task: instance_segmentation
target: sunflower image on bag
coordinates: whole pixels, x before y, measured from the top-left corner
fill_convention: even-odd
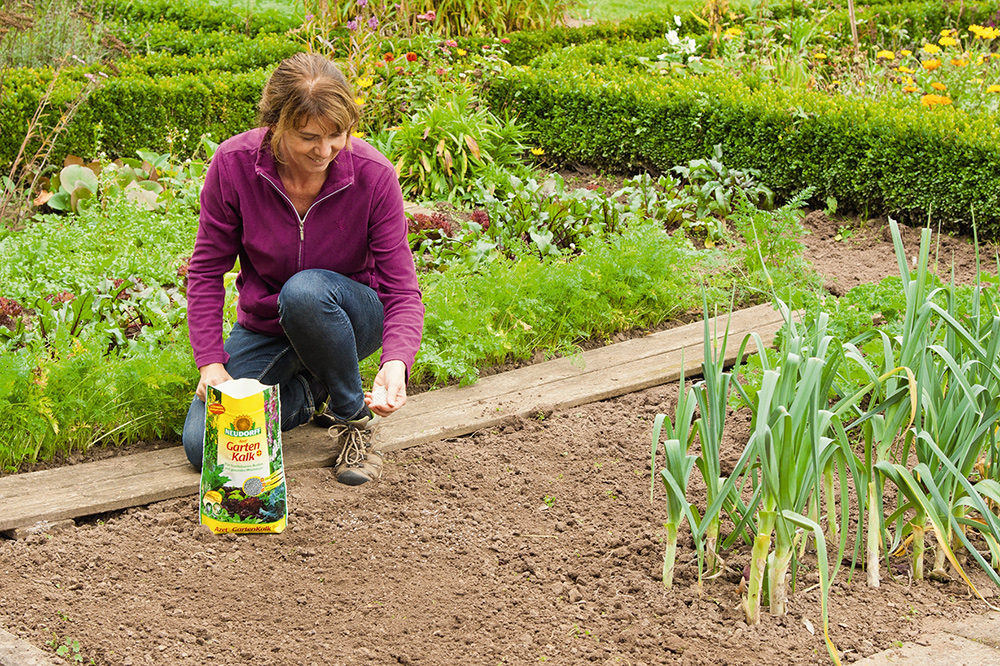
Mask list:
[[[281,448],[279,391],[277,386],[267,386],[252,379],[235,379],[207,389],[207,401],[204,452],[200,489],[200,509],[201,523],[207,525],[216,533],[239,532],[281,532],[287,524],[286,488]]]

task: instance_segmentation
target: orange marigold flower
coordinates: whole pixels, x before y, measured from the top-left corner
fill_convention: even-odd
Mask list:
[[[910,93],[915,92],[919,89],[911,85],[908,85],[902,88],[902,90],[907,93]]]
[[[960,58],[958,59],[953,58],[950,62],[953,66],[958,67],[962,67],[969,63],[968,61]]]
[[[989,93],[1000,93],[1000,85],[994,84],[992,84],[986,88],[986,92]]]
[[[414,52],[408,52],[406,55],[406,60],[410,62],[414,62],[418,59],[418,55]]]
[[[929,71],[935,70],[941,67],[942,63],[939,59],[933,59],[922,62],[923,68]]]
[[[939,91],[943,91],[947,89],[946,85],[939,82],[932,82],[931,87]]]
[[[952,104],[952,100],[949,97],[935,94],[929,94],[921,96],[921,104],[925,106],[931,107],[935,105],[948,105]]]

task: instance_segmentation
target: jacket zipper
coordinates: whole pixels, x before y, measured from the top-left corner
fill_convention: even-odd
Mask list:
[[[297,271],[301,271],[303,264],[304,238],[304,226],[305,220],[313,208],[324,200],[340,192],[348,187],[349,183],[338,189],[314,201],[307,210],[304,215],[300,217],[293,203],[290,199],[266,174],[258,172],[260,176],[267,180],[276,191],[290,206],[298,222],[299,234],[299,241],[297,267]]]

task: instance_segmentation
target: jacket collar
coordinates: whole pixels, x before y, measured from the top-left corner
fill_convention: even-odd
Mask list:
[[[326,181],[317,198],[321,198],[329,194],[340,190],[354,183],[355,173],[353,153],[346,148],[340,151],[330,166]],[[255,165],[256,174],[266,177],[285,192],[285,188],[278,174],[277,167],[277,162],[272,152],[270,142],[270,132],[265,128],[260,128],[261,135]]]

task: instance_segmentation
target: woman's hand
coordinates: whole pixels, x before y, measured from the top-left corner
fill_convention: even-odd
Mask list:
[[[201,376],[196,392],[196,396],[204,402],[206,399],[206,389],[208,385],[217,386],[224,382],[232,379],[222,363],[212,363],[198,368]]]
[[[374,382],[374,387],[383,387],[386,391],[386,399],[384,404],[373,403],[373,395],[370,391],[365,393],[365,402],[372,412],[381,417],[387,416],[404,406],[406,402],[406,373],[405,364],[399,360],[390,360],[383,365],[376,376]]]

